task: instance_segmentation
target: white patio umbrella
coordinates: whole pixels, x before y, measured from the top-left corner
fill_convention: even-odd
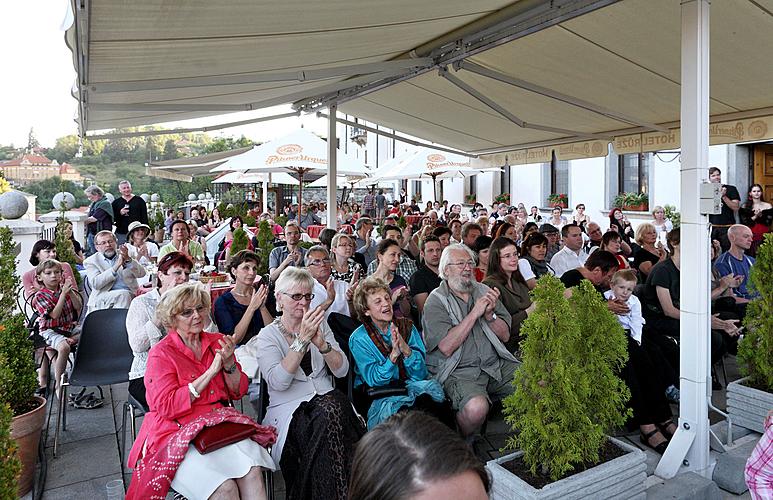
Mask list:
[[[229,172],[213,180],[212,183],[245,184],[252,184],[261,183],[268,179],[268,173],[255,173],[233,172]],[[280,172],[272,174],[269,182],[277,184],[294,185],[299,185],[299,180],[289,174]]]
[[[229,171],[256,172],[280,172],[296,174],[299,180],[299,201],[302,201],[302,192],[304,176],[309,172],[318,171],[328,171],[328,161],[327,142],[305,129],[300,129],[284,137],[264,143],[240,155],[234,156],[210,171],[215,172]],[[366,176],[370,173],[363,162],[339,149],[337,153],[337,173],[345,175],[353,175]]]
[[[438,179],[466,177],[480,173],[484,170],[471,168],[468,157],[451,153],[437,151],[424,147],[397,157],[384,164],[372,177],[360,182],[365,182],[369,185],[382,181],[431,178],[433,182],[433,197],[436,197],[436,183]]]

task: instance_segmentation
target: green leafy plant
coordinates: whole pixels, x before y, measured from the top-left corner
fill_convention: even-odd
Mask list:
[[[618,193],[613,199],[612,203],[613,207],[622,209],[625,205],[626,201],[626,194],[628,193]]]
[[[0,404],[0,498],[5,499],[13,499],[18,497],[18,481],[22,468],[22,464],[18,454],[18,448],[15,440],[11,438],[10,431],[11,422],[13,414],[10,408],[7,404]]]
[[[469,194],[465,196],[465,199],[466,203],[470,204],[474,204],[476,201],[476,194]]]
[[[758,249],[755,263],[751,268],[749,280],[751,289],[760,294],[748,304],[744,324],[747,331],[738,347],[738,358],[742,361],[741,366],[742,373],[748,376],[750,385],[760,388],[769,392],[773,392],[773,317],[771,313],[773,309],[773,256],[773,233],[767,233],[763,243]]]
[[[522,364],[514,378],[515,392],[504,401],[505,419],[514,433],[507,441],[506,448],[524,450],[523,459],[534,474],[538,470],[556,481],[580,464],[597,462],[608,431],[613,427],[624,423],[629,414],[625,407],[629,393],[623,382],[614,374],[627,360],[626,339],[623,330],[598,293],[587,280],[575,289],[571,299],[564,298],[564,287],[558,278],[546,274],[532,293],[537,309],[524,321],[521,332],[525,339],[521,342]]]
[[[664,214],[665,218],[671,221],[674,229],[680,227],[681,217],[680,213],[675,206],[671,205],[664,205]]]
[[[498,195],[494,198],[494,202],[498,204],[503,203],[507,205],[510,205],[510,194],[509,192],[507,193],[503,193]]]
[[[259,223],[256,237],[257,241],[257,247],[255,251],[260,258],[260,263],[258,269],[258,274],[263,275],[267,274],[269,271],[269,256],[274,247],[273,243],[274,237],[269,221],[264,220]]]
[[[71,223],[62,215],[57,221],[54,243],[56,247],[57,260],[61,262],[67,262],[73,270],[73,274],[77,285],[80,287],[82,282],[82,278],[80,274],[76,269],[77,264],[73,242],[66,236],[67,226]]]
[[[282,227],[286,227],[285,226],[288,221],[288,217],[284,215],[280,215],[275,217],[274,218],[274,222]]]
[[[407,221],[404,215],[400,215],[400,216],[397,221],[397,225],[402,231],[407,225]]]
[[[245,230],[241,228],[236,228],[233,233],[233,240],[230,251],[230,255],[234,255],[240,251],[248,248],[249,243],[249,239]]]
[[[15,415],[20,415],[34,409],[37,403],[34,398],[34,393],[37,387],[37,377],[33,353],[33,343],[29,340],[22,315],[15,312],[15,298],[20,288],[20,281],[15,272],[14,244],[11,231],[7,228],[0,228],[0,404],[8,403]]]

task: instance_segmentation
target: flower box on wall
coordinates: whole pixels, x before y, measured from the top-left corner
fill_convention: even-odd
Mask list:
[[[610,442],[628,453],[586,470],[551,483],[537,489],[501,465],[521,456],[523,452],[520,451],[488,462],[486,466],[492,478],[491,499],[512,500],[557,499],[566,500],[592,498],[641,499],[646,498],[645,483],[647,477],[646,466],[646,454],[639,449],[614,438],[610,438]]]

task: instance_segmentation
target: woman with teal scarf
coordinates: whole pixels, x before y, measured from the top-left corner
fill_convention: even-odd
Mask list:
[[[382,388],[386,386],[395,387],[395,394],[380,397],[376,395],[369,408],[367,417],[369,430],[402,409],[420,409],[437,417],[453,426],[450,406],[446,405],[443,389],[437,381],[429,378],[425,361],[426,349],[419,333],[408,320],[401,319],[402,329],[393,320],[392,294],[388,284],[380,279],[371,276],[359,285],[354,296],[354,308],[363,324],[353,332],[349,340],[350,350],[355,362],[355,388]]]
[[[91,202],[89,206],[88,216],[86,220],[87,228],[87,232],[88,254],[90,255],[96,252],[94,244],[94,237],[99,231],[106,230],[112,231],[114,215],[111,202],[106,198],[103,190],[95,185],[85,188],[84,193]]]

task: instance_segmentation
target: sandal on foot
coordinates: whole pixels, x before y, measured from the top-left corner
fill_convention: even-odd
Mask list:
[[[658,428],[666,439],[670,441],[678,428],[675,422],[669,420],[662,423],[657,424],[657,428]],[[674,432],[669,431],[669,427],[673,425],[674,427]]]
[[[79,401],[73,404],[74,407],[80,409],[94,409],[103,406],[103,400],[95,397],[92,393],[90,393]]]
[[[657,434],[661,434],[660,430],[656,427],[654,430],[646,434],[642,431],[640,431],[640,439],[641,443],[652,449],[658,453],[663,455],[668,445],[668,440],[664,439],[664,441],[655,446],[650,443],[650,439]]]

